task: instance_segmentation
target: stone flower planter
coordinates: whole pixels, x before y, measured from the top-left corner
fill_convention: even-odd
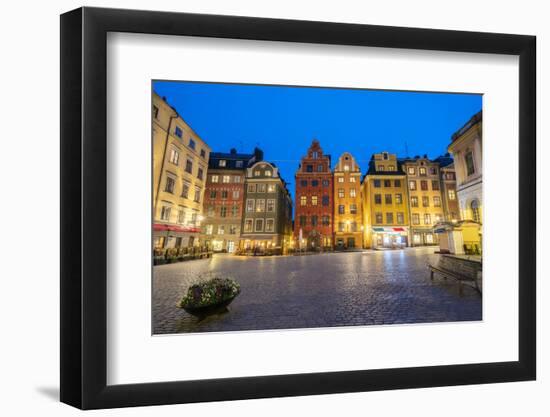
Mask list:
[[[188,313],[201,319],[214,314],[219,314],[227,311],[228,305],[240,294],[240,286],[236,281],[229,279],[216,278],[197,284],[195,284],[188,288],[186,295],[183,297],[178,306],[183,309]]]

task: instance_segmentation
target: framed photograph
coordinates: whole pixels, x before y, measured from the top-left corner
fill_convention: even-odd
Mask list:
[[[213,401],[532,380],[536,378],[536,252],[535,37],[530,36],[242,17],[92,8],[82,8],[61,15],[61,402],[85,409]]]

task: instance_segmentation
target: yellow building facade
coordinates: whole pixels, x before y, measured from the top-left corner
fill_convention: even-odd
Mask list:
[[[440,169],[439,163],[431,160],[426,157],[419,157],[404,160],[402,166],[407,178],[407,184],[409,200],[410,216],[410,246],[434,245],[438,244],[438,236],[434,232],[433,227],[435,224],[445,220],[443,196],[441,192]]]
[[[361,171],[359,166],[356,161],[350,153],[345,152],[340,156],[333,172],[334,200],[334,237],[333,241],[336,249],[350,249],[363,247],[363,220],[361,190]]]
[[[395,154],[391,154],[387,152],[383,152],[373,155],[369,163],[369,168],[363,180],[362,187],[364,248],[396,248],[409,246],[409,219],[408,198],[406,184],[406,176]]]
[[[154,248],[166,248],[199,246],[200,224],[203,217],[203,201],[210,148],[192,129],[166,100],[154,93],[152,103],[153,176],[153,228]]]

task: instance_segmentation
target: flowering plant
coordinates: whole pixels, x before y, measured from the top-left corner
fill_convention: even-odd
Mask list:
[[[214,278],[204,282],[191,285],[188,289],[186,294],[181,300],[179,304],[179,308],[191,308],[204,307],[218,304],[236,297],[240,292],[240,285],[234,280],[227,278]]]

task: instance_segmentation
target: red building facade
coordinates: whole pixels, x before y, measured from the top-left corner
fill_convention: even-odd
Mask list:
[[[312,250],[331,249],[333,245],[333,209],[334,205],[333,192],[333,176],[331,170],[331,156],[324,154],[319,141],[313,140],[296,173],[295,178],[296,189],[295,196],[295,215],[294,236],[296,248]]]

